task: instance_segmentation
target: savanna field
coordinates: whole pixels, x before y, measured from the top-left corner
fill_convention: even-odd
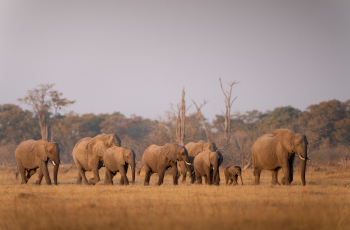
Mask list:
[[[296,170],[292,186],[270,186],[271,172],[263,171],[260,186],[253,186],[254,179],[252,169],[243,170],[243,179],[244,185],[232,186],[225,186],[225,177],[222,173],[220,186],[181,184],[173,187],[171,174],[165,176],[164,184],[159,187],[153,186],[159,177],[155,173],[151,178],[151,186],[143,186],[144,174],[136,177],[135,185],[119,186],[119,176],[114,177],[114,186],[103,186],[104,169],[100,170],[101,181],[95,186],[75,186],[77,171],[73,168],[67,173],[63,173],[64,169],[60,170],[58,177],[59,186],[47,186],[44,181],[41,186],[34,185],[37,175],[32,176],[27,185],[21,185],[19,180],[15,179],[16,168],[2,168],[0,172],[0,229],[153,229],[302,229],[350,229],[350,171],[338,168],[327,168],[317,171],[309,166],[306,174],[307,186],[301,186],[300,173]],[[88,178],[92,177],[92,173],[87,173]]]

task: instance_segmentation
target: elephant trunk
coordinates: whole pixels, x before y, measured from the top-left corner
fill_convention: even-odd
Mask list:
[[[306,164],[306,158],[305,160],[301,160],[301,178],[303,186],[307,185],[306,184],[305,178]]]
[[[53,174],[54,180],[54,184],[57,185],[57,176],[59,167],[59,163],[58,163],[54,165]]]
[[[132,176],[132,184],[136,183],[135,182],[135,162],[134,160],[131,164]]]
[[[219,181],[217,177],[219,176],[218,174],[219,170],[218,168],[219,166],[218,161],[215,161],[213,165],[213,174],[212,183],[216,184],[214,185],[219,185]]]

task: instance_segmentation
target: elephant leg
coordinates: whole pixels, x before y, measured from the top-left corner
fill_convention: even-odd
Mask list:
[[[159,178],[157,183],[155,183],[155,186],[159,186],[163,183],[165,172],[165,170],[160,171],[158,172]]]
[[[98,168],[96,168],[92,170],[93,175],[94,177],[89,179],[89,183],[93,185],[94,185],[100,181],[99,173]]]
[[[176,163],[172,165],[173,182],[173,185],[178,185],[178,178],[177,176],[178,172],[177,165]],[[186,178],[185,176],[185,182],[183,183],[186,183]],[[186,173],[185,174],[186,176]]]
[[[23,167],[21,163],[18,163],[17,165],[17,169],[19,173],[21,176],[21,184],[26,184],[27,182],[25,173],[26,171],[24,167]]]
[[[278,177],[277,179],[278,173],[278,169],[274,170],[272,172],[272,179],[271,184],[273,185],[277,185],[278,183]]]
[[[97,159],[92,163],[92,172],[94,177],[89,179],[89,183],[93,185],[94,185],[100,181],[99,172],[99,167],[100,161],[101,160]]]
[[[145,164],[144,163],[145,177],[144,184],[145,186],[149,185],[150,178],[152,174],[151,175],[151,170],[149,166]]]
[[[186,167],[184,162],[181,162],[179,163],[180,169],[181,174],[180,172],[181,176],[182,174],[182,183],[186,183],[187,171]]]
[[[195,171],[195,184],[202,184],[202,179],[200,174],[196,169]]]
[[[220,177],[219,168],[216,175],[216,178],[213,178],[214,181],[212,182],[216,185],[219,185],[220,183]]]
[[[105,177],[104,181],[104,185],[113,185],[113,179],[112,179],[113,177],[111,171],[106,167]]]
[[[82,184],[82,178],[79,172],[78,173],[76,184],[78,185]]]
[[[51,185],[51,179],[50,179],[48,170],[47,166],[47,162],[42,161],[41,163],[41,167],[39,167],[42,173],[45,178],[46,183],[47,185]]]
[[[181,175],[182,173],[182,183],[186,183],[186,180],[187,172],[185,173],[182,172]]]
[[[283,161],[283,165],[282,169],[283,167],[284,176],[281,181],[283,185],[291,185],[292,178],[289,176],[294,173],[290,170],[294,168],[290,168],[289,162],[290,161],[286,159],[284,163]]]
[[[129,183],[128,179],[126,175],[127,169],[127,164],[125,168],[125,165],[118,165],[118,168],[121,170],[119,170],[121,175],[120,184],[123,185],[129,185]]]
[[[36,182],[37,185],[40,185],[43,177],[44,175],[39,167],[38,174],[38,178]]]
[[[86,177],[85,172],[85,171],[82,166],[79,162],[76,162],[77,167],[78,171],[78,175],[76,183],[78,185],[82,184],[82,181],[84,185],[88,185],[89,184]]]
[[[36,172],[37,169],[30,169],[32,170],[28,170],[26,178],[27,182],[29,180],[31,176],[33,176]]]
[[[232,185],[233,183],[233,179],[230,179],[230,181],[229,185]]]
[[[261,169],[257,168],[254,168],[255,181],[255,185],[259,185],[260,183],[260,179]]]
[[[233,181],[232,179],[233,185],[238,185],[237,181],[238,177],[239,176],[235,175]]]
[[[211,185],[212,183],[212,171],[208,166],[206,169],[205,167],[206,177],[206,184],[207,184]]]

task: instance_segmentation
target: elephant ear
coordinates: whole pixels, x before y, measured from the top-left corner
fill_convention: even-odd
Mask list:
[[[293,141],[295,134],[295,133],[287,129],[277,129],[279,130],[275,130],[273,134],[278,139],[284,149],[285,148],[289,153],[293,152]]]
[[[215,151],[219,157],[219,167],[221,165],[223,161],[223,157],[221,153],[222,152],[220,152],[217,150]]]
[[[210,158],[212,155],[212,151],[208,150],[207,149],[204,153],[203,151],[203,161],[206,166],[210,167]]]
[[[172,161],[177,161],[176,152],[175,146],[173,144],[169,144],[169,143],[167,144],[162,147],[161,148],[161,152],[164,156],[168,158]]]
[[[106,147],[104,137],[107,135],[105,134],[100,134],[91,139],[87,145],[87,147],[88,151],[100,157],[103,157],[105,150],[107,150],[107,145]]]
[[[125,165],[126,162],[125,161],[124,155],[128,152],[123,148],[116,148],[115,157],[115,158],[119,164],[124,165]]]
[[[48,142],[45,140],[37,140],[33,146],[31,151],[42,160],[45,161],[47,161],[48,157],[47,153],[48,151]]]

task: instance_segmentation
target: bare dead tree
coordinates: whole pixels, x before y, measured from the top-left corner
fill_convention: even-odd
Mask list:
[[[185,100],[185,90],[183,87],[182,95],[181,108],[178,104],[178,113],[176,121],[176,135],[177,143],[180,145],[184,145],[185,133],[185,119],[186,119],[185,115],[186,111]]]
[[[196,103],[192,100],[192,101],[194,104],[197,110],[197,114],[198,114],[201,120],[205,130],[207,138],[208,143],[210,142],[210,138],[209,133],[207,129],[206,124],[205,124],[203,115],[201,111],[201,108],[209,101],[206,101],[204,100],[203,104],[202,104],[198,107]]]
[[[226,111],[224,114],[225,120],[224,127],[226,142],[227,145],[230,138],[231,117],[231,109],[233,102],[238,98],[236,97],[231,100],[232,92],[233,85],[240,83],[235,81],[228,84],[230,87],[230,88],[229,92],[225,92],[222,85],[221,78],[219,78],[221,88],[223,93],[225,97],[225,103]]]

